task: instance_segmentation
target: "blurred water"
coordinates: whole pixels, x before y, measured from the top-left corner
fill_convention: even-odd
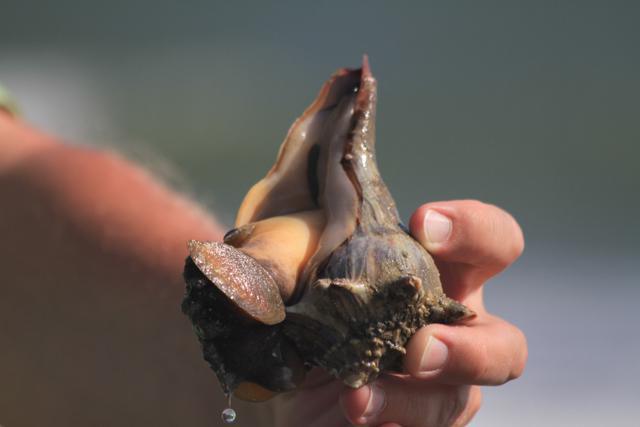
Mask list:
[[[639,358],[640,350],[635,312],[640,296],[640,276],[636,268],[638,255],[625,254],[604,256],[594,253],[567,253],[566,248],[557,246],[544,253],[527,252],[516,265],[488,284],[486,295],[488,308],[521,327],[527,335],[530,353],[526,373],[521,379],[498,388],[485,388],[485,407],[477,416],[477,425],[496,426],[520,425],[531,426],[543,425],[570,426],[632,425],[639,415],[637,385],[640,374]]]
[[[339,66],[358,66],[361,54],[368,52],[379,83],[378,151],[381,170],[405,217],[423,201],[471,197],[493,202],[511,211],[524,227],[528,246],[521,261],[486,287],[488,308],[520,326],[529,338],[530,358],[525,377],[503,387],[486,389],[485,405],[474,425],[628,425],[640,415],[637,407],[640,349],[634,309],[640,296],[640,275],[636,269],[640,253],[639,141],[640,57],[638,50],[640,8],[636,2],[524,3],[496,2],[423,3],[414,7],[381,2],[312,5],[194,2],[187,5],[163,2],[59,2],[41,4],[36,12],[13,0],[3,2],[0,29],[0,80],[15,93],[29,119],[44,128],[78,142],[118,147],[194,194],[228,223],[247,188],[267,171],[290,124],[314,97],[322,82]]]

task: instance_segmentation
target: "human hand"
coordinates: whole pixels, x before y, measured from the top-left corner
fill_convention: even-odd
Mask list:
[[[408,343],[405,359],[405,374],[386,374],[373,383],[355,390],[346,388],[317,372],[313,372],[304,388],[299,392],[280,398],[277,414],[277,425],[343,426],[348,424],[382,426],[459,426],[467,424],[480,407],[481,399],[480,385],[495,385],[502,384],[521,375],[527,358],[527,347],[525,337],[519,329],[485,310],[482,297],[482,287],[486,280],[508,267],[522,253],[524,242],[520,227],[510,215],[494,206],[475,201],[467,200],[431,203],[421,206],[413,215],[409,224],[412,235],[435,257],[446,294],[460,301],[476,312],[477,317],[458,325],[431,324],[418,331]]]
[[[0,302],[0,323],[11,329],[2,331],[0,375],[9,385],[2,409],[5,419],[28,420],[34,424],[68,425],[70,419],[87,424],[138,419],[144,424],[170,424],[174,412],[184,422],[186,413],[203,422],[211,417],[192,408],[214,408],[213,382],[209,381],[190,332],[174,305],[183,291],[180,275],[185,239],[219,234],[219,228],[190,202],[158,185],[146,174],[110,154],[62,144],[0,111],[0,198],[13,202],[0,212],[0,256],[4,280]],[[509,215],[498,209],[474,201],[433,203],[419,208],[409,223],[413,234],[436,258],[447,294],[471,307],[479,316],[462,326],[429,325],[418,332],[407,345],[406,376],[386,375],[372,387],[385,392],[384,409],[375,417],[364,418],[371,387],[344,391],[342,385],[317,372],[310,374],[305,389],[279,399],[277,425],[342,426],[350,422],[377,425],[393,422],[406,426],[465,424],[481,404],[479,389],[470,384],[499,384],[521,374],[526,357],[526,346],[522,332],[485,312],[482,302],[481,284],[517,259],[523,247],[521,230]],[[453,220],[450,236],[438,244],[427,238],[422,224],[429,208],[444,214]],[[448,348],[443,367],[424,374],[419,369],[424,349],[432,356],[437,346],[428,340],[433,335]],[[138,401],[133,412],[112,412],[103,408],[126,407],[132,394],[150,398]],[[246,425],[255,425],[249,414],[256,405],[239,408]],[[24,275],[24,252],[41,262],[29,264],[30,274]],[[47,347],[46,364],[39,359],[45,340],[56,342]],[[24,401],[31,407],[54,409],[23,412]],[[181,348],[180,352],[165,353],[167,348]],[[37,396],[30,392],[37,387],[44,392]],[[82,400],[84,411],[77,410],[77,402]],[[128,349],[118,354],[109,349]],[[343,410],[337,397],[342,393]],[[74,348],[72,359],[66,349]],[[113,370],[127,374],[113,376]],[[182,377],[180,384],[170,379]]]

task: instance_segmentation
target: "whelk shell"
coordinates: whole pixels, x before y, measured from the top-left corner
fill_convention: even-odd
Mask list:
[[[225,391],[247,400],[265,400],[277,393],[295,389],[302,381],[309,366],[320,366],[350,387],[359,387],[373,380],[383,371],[400,370],[406,343],[416,330],[429,323],[451,323],[474,315],[469,309],[444,295],[436,266],[428,252],[410,236],[401,222],[394,202],[378,171],[374,148],[376,85],[365,56],[361,69],[341,69],[323,86],[317,98],[290,129],[273,167],[247,194],[238,211],[235,228],[225,235],[224,243],[191,241],[185,271],[187,290],[182,308],[192,321],[207,360],[217,375]]]

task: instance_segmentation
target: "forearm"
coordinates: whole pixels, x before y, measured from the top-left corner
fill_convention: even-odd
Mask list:
[[[52,228],[67,227],[105,250],[112,249],[122,255],[126,252],[139,262],[151,263],[154,268],[175,276],[185,252],[185,241],[189,238],[208,240],[218,239],[221,234],[218,225],[194,203],[162,186],[145,171],[134,166],[115,154],[83,147],[63,144],[30,128],[17,120],[0,112],[0,196],[5,205],[0,215],[4,240],[12,240],[14,235],[21,239],[40,236]],[[33,230],[39,226],[44,226],[45,230]],[[12,221],[16,222],[13,227],[8,226]]]
[[[188,239],[216,240],[221,236],[220,227],[195,204],[161,185],[147,173],[114,154],[63,144],[0,112],[0,361],[0,414],[5,425],[208,425],[224,404],[213,375],[207,370],[188,324],[179,308],[184,288],[180,277]]]

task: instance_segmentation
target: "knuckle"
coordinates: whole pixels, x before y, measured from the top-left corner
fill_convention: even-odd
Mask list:
[[[467,205],[468,209],[472,211],[479,211],[484,210],[491,205],[476,199],[468,199],[463,202]]]
[[[467,366],[468,370],[467,376],[472,384],[481,384],[485,383],[490,367],[490,361],[488,347],[483,343],[477,348],[477,352],[474,356],[473,363],[469,363]]]
[[[491,230],[494,236],[503,244],[502,257],[502,262],[506,264],[510,264],[521,255],[524,250],[524,238],[521,228],[515,219],[511,214],[499,207],[491,205],[492,212],[488,216],[492,226]]]
[[[513,380],[519,378],[523,374],[526,364],[528,356],[528,349],[526,337],[520,329],[513,327],[514,339],[516,351],[507,380],[508,381]]]
[[[452,396],[444,402],[441,411],[441,416],[437,426],[465,426],[472,416],[469,416],[469,412],[473,411],[475,407],[479,408],[478,396],[476,391],[477,387],[465,386],[459,386],[452,389]]]
[[[500,319],[492,333],[496,339],[485,339],[474,342],[471,348],[467,347],[462,353],[467,355],[452,367],[452,374],[457,371],[458,375],[454,375],[458,381],[462,381],[467,384],[484,385],[500,385],[520,377],[524,371],[527,359],[527,344],[525,335],[519,328]],[[497,336],[503,337],[498,340]]]
[[[480,409],[482,405],[482,393],[479,387],[472,387],[471,391],[471,395],[468,402],[466,407],[454,425],[455,427],[461,426],[465,426],[470,423],[470,422]]]
[[[448,418],[450,421],[449,423],[451,424],[451,421],[459,418],[464,411],[467,405],[469,398],[469,393],[468,389],[463,392],[459,391],[456,395],[454,399],[451,399],[451,404],[449,410]]]
[[[521,228],[513,216],[503,209],[495,205],[482,202],[478,200],[465,200],[458,218],[461,226],[465,231],[465,244],[472,250],[481,254],[480,264],[492,264],[504,267],[510,264],[521,255],[524,250],[524,238]],[[478,237],[476,242],[467,239],[471,236]]]
[[[482,230],[488,227],[494,228],[494,224],[491,220],[494,216],[492,213],[494,207],[478,200],[466,200],[464,203],[463,208],[458,219],[466,230],[466,234],[476,234],[478,230]]]
[[[400,405],[403,414],[412,414],[408,417],[418,420],[427,420],[431,417],[427,410],[429,406],[429,402],[425,402],[425,397],[412,396],[407,398],[403,405]]]
[[[520,226],[513,216],[506,212],[505,213],[508,217],[509,222],[512,230],[509,234],[511,235],[509,253],[510,262],[512,262],[521,256],[524,251],[525,245],[524,235],[522,230]]]
[[[479,387],[477,387],[473,389],[477,392],[473,393],[473,394],[475,398],[472,398],[468,407],[469,413],[469,420],[479,411],[482,405],[483,401],[482,397],[482,393]]]

